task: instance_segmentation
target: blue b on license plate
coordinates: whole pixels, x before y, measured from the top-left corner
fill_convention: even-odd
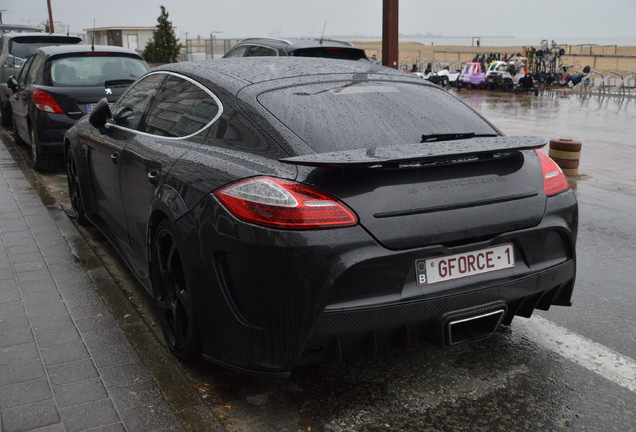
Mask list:
[[[514,267],[514,252],[512,244],[505,244],[489,248],[457,254],[431,258],[417,260],[415,264],[416,276],[416,281],[419,286],[452,280],[475,275],[492,272]]]

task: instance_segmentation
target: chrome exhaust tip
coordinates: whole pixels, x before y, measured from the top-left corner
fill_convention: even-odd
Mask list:
[[[483,310],[479,311],[472,310],[473,315],[468,315],[467,311],[451,317],[448,317],[445,329],[446,336],[445,341],[447,345],[451,346],[487,337],[494,333],[501,323],[506,313],[507,309],[505,305],[498,305],[497,309],[486,311]]]

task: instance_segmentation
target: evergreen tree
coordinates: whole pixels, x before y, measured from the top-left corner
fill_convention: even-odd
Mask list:
[[[166,11],[165,7],[161,5],[161,14],[158,18],[157,30],[153,34],[153,39],[148,42],[143,53],[145,60],[150,63],[169,63],[176,62],[182,45],[177,43],[177,39],[173,30],[171,21],[167,20],[169,15]]]

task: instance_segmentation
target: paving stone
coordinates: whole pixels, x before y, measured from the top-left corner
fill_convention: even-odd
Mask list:
[[[3,286],[0,289],[0,304],[7,303],[13,303],[21,301],[21,295],[14,280],[5,280],[6,284],[4,283],[0,284]]]
[[[128,344],[123,344],[101,349],[92,350],[91,355],[97,367],[100,368],[116,365],[131,363],[138,359],[138,353]]]
[[[142,381],[119,387],[109,389],[115,407],[120,411],[141,406],[148,405],[152,401],[156,401],[160,393],[154,384],[154,383],[147,381]]]
[[[0,386],[22,382],[42,378],[46,378],[46,373],[44,368],[40,359],[10,364],[8,365],[0,366]]]
[[[34,338],[31,330],[28,326],[16,329],[7,331],[0,332],[0,348],[8,347],[8,346],[25,344],[34,342]]]
[[[24,314],[24,308],[20,301],[14,301],[16,302],[0,303],[0,317],[3,318],[11,317],[11,316]]]
[[[2,386],[0,386],[0,405],[4,409],[39,402],[50,399],[53,399],[47,378],[41,378],[28,381],[19,382]]]
[[[29,327],[30,324],[26,314],[17,315],[5,317],[0,316],[0,331],[7,331],[11,330],[25,327]]]
[[[93,363],[90,359],[76,361],[47,366],[47,370],[49,374],[51,384],[55,386],[88,379],[97,378],[99,375]]]
[[[60,409],[59,414],[69,432],[80,431],[101,426],[119,423],[120,420],[110,400],[102,400],[104,401],[91,402],[81,405],[77,405]],[[132,431],[136,431],[133,427],[128,429]]]
[[[60,301],[61,302],[53,302],[26,306],[27,314],[34,317],[57,316],[69,313],[68,312],[64,303]]]
[[[60,345],[42,349],[42,356],[46,365],[49,366],[89,359],[90,356],[83,342],[79,341],[74,343],[64,345]]]
[[[14,247],[8,247],[11,262],[15,265],[15,264],[25,262],[32,262],[30,261],[41,259],[42,256],[39,250],[35,244],[31,245],[17,245]],[[35,250],[33,252],[17,253],[13,252],[14,248],[22,248],[26,250],[31,248]]]
[[[52,330],[71,328],[75,328],[75,324],[72,319],[70,315],[63,315],[53,316],[35,317],[31,318],[31,326],[35,334],[38,334],[48,332]]]
[[[46,348],[74,343],[81,341],[80,335],[74,326],[69,328],[62,328],[51,331],[36,334],[36,339],[40,348]]]
[[[54,280],[38,280],[36,281],[22,281],[20,284],[20,289],[23,294],[34,292],[44,291],[53,289],[57,289]]]
[[[57,402],[60,407],[65,407],[82,404],[88,402],[92,402],[107,399],[109,396],[100,379],[90,379],[52,387]]]
[[[44,291],[25,293],[22,294],[22,298],[23,304],[28,305],[32,305],[46,303],[58,302],[62,300],[62,298],[56,288],[52,288],[52,289]]]
[[[94,349],[100,349],[123,344],[128,342],[128,341],[121,331],[118,328],[107,331],[96,333],[91,333],[83,335],[83,339],[90,352]]]
[[[48,269],[44,268],[44,269],[25,271],[16,274],[18,282],[25,282],[43,280],[51,280],[52,277]]]
[[[110,313],[105,314],[99,314],[89,318],[77,319],[76,324],[79,330],[83,334],[90,333],[107,331],[114,328],[117,328],[118,324]]]
[[[0,349],[0,365],[4,365],[38,359],[40,358],[40,354],[35,343],[31,343],[25,344],[11,346]]]
[[[139,361],[130,363],[100,368],[100,373],[107,388],[119,387],[133,384],[138,382],[149,381],[151,378],[148,372]]]
[[[13,266],[15,272],[17,273],[35,270],[42,269],[46,268],[46,265],[43,259],[39,259],[34,261],[17,263]]]
[[[51,399],[43,402],[6,409],[3,409],[2,418],[2,424],[4,428],[4,432],[12,432],[33,431],[47,426],[51,426],[59,423],[60,419],[55,405]],[[43,431],[50,432],[60,430],[58,429],[43,429]]]

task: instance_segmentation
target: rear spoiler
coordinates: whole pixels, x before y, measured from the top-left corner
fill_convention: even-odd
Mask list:
[[[502,158],[511,156],[521,150],[536,149],[543,147],[548,143],[546,139],[534,136],[498,136],[496,137],[478,137],[460,140],[442,141],[341,151],[311,154],[280,159],[284,163],[316,167],[381,167],[405,165],[409,164],[434,165],[473,162],[478,160]]]

